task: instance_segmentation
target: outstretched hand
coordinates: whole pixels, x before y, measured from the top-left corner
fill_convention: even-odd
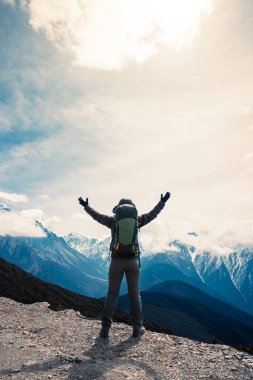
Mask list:
[[[167,203],[166,202],[170,197],[170,192],[166,192],[166,193],[163,197],[163,194],[161,194],[161,200],[163,203]]]
[[[82,197],[80,197],[78,198],[80,205],[83,205],[81,206],[86,207],[88,204],[88,199],[87,197],[85,202]]]

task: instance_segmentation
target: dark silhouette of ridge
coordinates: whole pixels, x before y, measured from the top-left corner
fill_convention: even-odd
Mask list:
[[[83,254],[68,246],[64,239],[41,227],[47,235],[41,238],[35,237],[26,237],[0,236],[0,257],[10,262],[46,282],[49,282],[68,289],[76,293],[88,295],[91,297],[98,297],[105,294],[106,280],[105,274],[101,272],[98,266],[94,266]]]
[[[238,308],[209,294],[190,284],[182,281],[173,280],[171,281],[167,281],[150,287],[147,291],[154,292],[163,293],[186,298],[190,300],[199,302],[207,307],[212,309],[231,318],[247,325],[253,328],[253,316]]]
[[[75,293],[60,286],[45,282],[0,257],[0,296],[12,299],[20,303],[29,304],[39,302],[48,302],[50,305],[50,309],[57,311],[67,309],[72,309],[80,312],[84,317],[95,319],[101,319],[103,306],[103,302],[93,298]],[[122,322],[127,324],[131,324],[130,315],[119,310],[115,310],[114,319],[117,322]],[[151,331],[169,333],[169,331],[159,327],[152,323],[145,321],[145,327]]]
[[[253,327],[234,319],[231,317],[209,307],[198,301],[180,295],[176,295],[168,293],[163,293],[152,291],[143,291],[141,293],[144,317],[162,328],[170,330],[175,335],[209,343],[221,343],[235,346],[242,345],[252,345],[253,339]],[[119,296],[118,306],[122,311],[128,311],[128,299],[127,295]]]

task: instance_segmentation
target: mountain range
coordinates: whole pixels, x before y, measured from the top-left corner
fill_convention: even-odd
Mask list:
[[[0,256],[43,280],[65,287],[77,293],[99,298],[105,296],[107,289],[107,275],[109,263],[109,253],[110,237],[102,240],[92,237],[88,237],[73,233],[61,238],[44,227],[37,221],[36,226],[44,231],[45,237],[41,238],[22,237],[0,236]],[[247,312],[253,314],[253,250],[248,247],[243,247],[225,256],[216,256],[209,252],[197,252],[194,246],[187,245],[175,239],[161,252],[149,252],[142,247],[141,264],[141,289],[144,291],[159,283],[175,280],[182,281],[220,300]],[[0,204],[0,213],[6,213],[15,212],[6,206]],[[122,283],[121,294],[127,293],[126,283]]]
[[[249,348],[253,338],[253,317],[233,307],[219,301],[188,284],[177,281],[171,281],[154,286],[147,291],[142,292],[142,298],[145,326],[148,330],[167,333],[205,342],[216,342],[232,345],[245,345]],[[50,283],[45,282],[3,259],[0,259],[0,297],[7,297],[16,301],[27,304],[39,302],[47,302],[52,310],[57,311],[67,309],[73,309],[86,318],[101,319],[103,305],[101,301],[69,291],[69,290]],[[114,321],[132,324],[128,313],[127,296],[123,295],[119,298],[118,306],[121,310],[116,310],[114,314]]]
[[[103,304],[100,300],[75,293],[65,288],[41,280],[35,276],[23,270],[17,266],[5,260],[0,258],[0,275],[1,279],[0,286],[0,297],[5,297],[24,304],[30,304],[40,302],[46,302],[49,304],[49,308],[55,311],[59,311],[67,309],[71,309],[80,313],[83,317],[101,320]],[[116,308],[114,315],[114,321],[123,322],[127,324],[131,324],[130,315]],[[148,321],[143,321],[147,330],[159,332],[170,332]]]
[[[224,256],[215,256],[208,252],[198,253],[194,247],[175,240],[169,244],[163,252],[149,252],[142,247],[141,268],[141,286],[144,317],[156,328],[189,338],[208,342],[213,341],[234,345],[243,344],[251,345],[253,338],[253,321],[252,296],[252,253],[248,247]],[[24,302],[37,302],[43,300],[50,300],[54,308],[69,307],[80,311],[82,304],[87,305],[101,316],[102,303],[95,308],[89,297],[101,298],[105,296],[107,291],[107,275],[109,263],[109,253],[110,237],[102,240],[73,233],[63,237],[58,236],[47,229],[37,220],[36,227],[44,232],[45,237],[24,237],[0,236],[0,261],[1,283],[0,294]],[[128,310],[126,284],[123,282],[118,305],[124,312]],[[10,213],[14,212],[8,207],[0,205],[0,213]],[[129,316],[122,318],[129,323]],[[20,272],[25,269],[25,275]],[[51,284],[44,285],[44,281]],[[10,266],[14,264],[19,267]]]
[[[105,277],[98,266],[94,266],[91,261],[78,251],[71,248],[62,237],[59,237],[45,228],[40,222],[36,222],[36,227],[44,231],[45,237],[26,237],[0,236],[0,257],[5,259],[12,263],[29,272],[41,279],[64,287],[78,293],[96,297],[104,294],[104,290],[106,283]],[[9,208],[0,204],[0,212],[14,212]]]
[[[246,313],[205,293],[191,285],[181,281],[168,281],[154,286],[145,291],[141,292],[142,304],[144,317],[163,328],[170,330],[173,334],[205,342],[218,342],[232,345],[245,344],[252,344],[253,340],[253,316]],[[129,308],[127,295],[121,295],[118,301],[118,307],[122,310],[127,312]]]
[[[153,253],[146,251],[142,246],[141,265],[142,270],[141,281],[141,289],[145,290],[156,284],[171,280],[180,280],[192,285],[209,294],[233,305],[252,314],[253,314],[253,249],[243,246],[238,250],[227,255],[221,256],[217,256],[209,252],[196,253],[195,247],[183,243],[177,240],[169,243],[167,249],[162,252]],[[84,256],[90,260],[106,274],[109,263],[108,257],[109,253],[110,238],[95,241],[93,245],[87,242],[87,237],[83,237],[85,244],[81,243],[82,239],[80,234],[76,241],[73,234],[64,237],[65,241],[71,246],[80,251]],[[121,293],[126,293],[126,288],[123,283]]]

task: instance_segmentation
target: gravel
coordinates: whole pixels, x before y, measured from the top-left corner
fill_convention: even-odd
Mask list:
[[[208,379],[212,380],[225,379],[244,380],[253,379],[253,357],[246,353],[238,351],[228,346],[207,344],[180,337],[147,331],[145,335],[139,340],[131,337],[132,330],[130,326],[120,323],[114,323],[110,333],[109,339],[103,340],[98,338],[100,327],[99,321],[83,317],[71,309],[55,312],[49,309],[46,302],[26,305],[1,297],[0,302],[0,379],[77,379],[102,380],[135,379],[142,380],[156,379],[185,380]]]

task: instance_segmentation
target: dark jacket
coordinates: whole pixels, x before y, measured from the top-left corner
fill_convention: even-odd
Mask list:
[[[88,205],[84,207],[85,211],[95,220],[100,223],[111,229],[111,233],[113,238],[115,231],[115,224],[114,217],[101,214],[92,208]],[[140,228],[151,222],[151,221],[157,217],[157,216],[165,206],[165,202],[159,201],[157,205],[149,212],[145,214],[138,216],[138,224],[139,228]],[[112,258],[116,258],[115,254],[112,251]]]

